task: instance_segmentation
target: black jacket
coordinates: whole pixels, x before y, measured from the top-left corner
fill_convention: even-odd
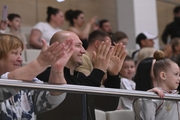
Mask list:
[[[162,35],[162,39],[163,43],[167,44],[168,40],[168,38],[169,34],[171,39],[172,39],[176,37],[180,37],[180,18],[174,18],[174,21],[167,25]]]
[[[58,119],[65,120],[83,120],[83,113],[84,109],[83,106],[84,98],[82,94],[72,93],[67,93],[67,95],[64,101],[56,108],[50,111],[37,115],[37,119],[40,120],[60,120]],[[104,75],[104,72],[98,69],[94,69],[88,77],[84,75],[84,74],[80,72],[74,71],[74,75],[70,75],[70,71],[69,69],[65,67],[64,71],[64,75],[67,82],[67,84],[79,85],[92,86],[99,87],[100,85],[100,83]],[[92,95],[89,95],[87,96],[88,102],[88,109],[87,107],[88,115],[88,119],[91,120],[95,120],[94,108],[100,109],[103,110],[115,110],[117,107],[119,99],[119,97],[96,96]],[[120,88],[120,80],[118,76],[112,76],[108,75],[108,79],[104,83],[106,87],[113,88]],[[46,82],[48,81],[50,72],[50,68],[49,68],[41,74],[36,77],[40,79],[40,80],[44,80]]]

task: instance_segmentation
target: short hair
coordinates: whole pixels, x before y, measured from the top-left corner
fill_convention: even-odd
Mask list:
[[[23,51],[24,48],[24,45],[22,41],[17,37],[13,35],[7,34],[0,34],[0,60],[7,57],[8,52],[9,52],[14,49],[16,49],[20,47],[21,47]]]
[[[77,19],[80,14],[82,14],[84,13],[80,10],[73,10],[69,9],[71,10],[66,11],[65,16],[65,18],[68,22],[69,20],[70,25],[73,26],[74,26],[74,22],[73,19]]]
[[[179,45],[180,41],[180,38],[176,37],[177,38],[173,38],[170,42],[173,53],[177,52],[176,51],[175,47],[178,45]]]
[[[13,21],[15,17],[16,18],[21,18],[19,14],[11,13],[7,15],[9,16],[7,17],[9,21]]]
[[[88,45],[90,45],[96,41],[97,40],[102,41],[106,40],[103,38],[108,37],[109,37],[108,33],[105,32],[101,30],[96,30],[92,32],[89,34],[88,43]]]
[[[173,11],[174,14],[176,14],[180,12],[180,5],[178,6],[176,6]]]
[[[10,22],[11,20],[11,22],[16,18],[21,18],[19,14],[12,13],[7,15],[9,16],[7,17]],[[9,23],[8,26],[9,27],[10,27]]]
[[[128,38],[128,36],[126,35],[127,34],[121,31],[118,31],[112,34],[112,41],[116,43],[120,41],[125,38]]]
[[[47,16],[46,21],[49,22],[50,22],[51,18],[51,15],[55,15],[61,10],[59,9],[48,6],[47,9]]]
[[[104,23],[109,22],[107,19],[103,19],[99,21],[99,27],[102,28]]]
[[[136,90],[145,91],[146,91],[153,88],[153,84],[151,76],[151,71],[153,60],[152,56],[151,58],[147,58],[143,60],[139,63],[137,67],[136,72],[134,79],[134,80],[136,84]]]

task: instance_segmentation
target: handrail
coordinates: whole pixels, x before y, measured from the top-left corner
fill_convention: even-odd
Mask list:
[[[159,1],[169,3],[169,4],[180,5],[180,2],[178,2],[170,0],[156,0]]]
[[[155,93],[151,92],[138,91],[134,91],[119,89],[108,88],[96,87],[85,86],[75,85],[64,84],[62,85],[55,85],[49,84],[37,83],[25,82],[18,80],[0,79],[0,87],[14,87],[30,89],[36,89],[51,90],[55,90],[67,92],[82,94],[94,94],[98,95],[115,96],[122,96],[146,98],[157,99],[161,99]],[[165,94],[164,100],[180,100],[180,95],[174,94]]]

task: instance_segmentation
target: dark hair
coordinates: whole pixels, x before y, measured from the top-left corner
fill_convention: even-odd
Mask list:
[[[153,84],[151,76],[151,71],[153,60],[152,56],[151,58],[148,58],[144,59],[138,64],[136,72],[134,79],[135,83],[136,83],[136,90],[145,91],[146,91],[153,88]]]
[[[127,55],[124,60],[125,61],[134,61],[133,58],[128,55]]]
[[[12,21],[16,18],[21,18],[19,14],[12,13],[7,15],[9,16],[7,17],[9,21]],[[9,23],[8,26],[9,27],[10,27]]]
[[[99,26],[101,28],[102,28],[104,23],[109,22],[107,19],[102,19],[101,21],[100,19]]]
[[[80,10],[73,10],[69,9],[71,10],[66,11],[65,16],[65,18],[68,22],[69,21],[71,27],[72,25],[73,27],[74,23],[73,19],[77,19],[80,14],[82,14],[84,13]]]
[[[155,78],[158,77],[159,73],[159,72],[163,71],[167,71],[171,66],[172,61],[174,64],[175,62],[167,58],[165,58],[165,53],[164,52],[160,50],[156,50],[154,53],[154,57],[156,60],[155,64],[154,65],[153,70]]]
[[[141,40],[144,40],[148,38],[142,33],[141,33],[137,36],[136,41],[136,43],[139,44],[140,48],[142,45],[141,44]]]
[[[59,9],[48,6],[47,9],[47,16],[46,21],[49,22],[50,22],[51,16],[51,15],[55,15],[61,10]]]
[[[170,43],[171,45],[171,46],[173,53],[177,52],[175,48],[175,47],[179,45],[180,41],[180,38],[176,37],[177,38],[173,38]]]
[[[180,12],[180,6],[176,6],[173,11],[174,15],[175,14]]]
[[[17,17],[17,18],[21,18],[19,14],[12,13],[7,15],[9,16],[7,17],[9,21],[13,21],[13,19]]]
[[[89,45],[95,42],[96,40],[103,41],[106,39],[104,38],[108,36],[109,37],[108,33],[105,32],[101,30],[96,30],[92,32],[89,34],[88,42],[88,46]]]
[[[125,38],[129,38],[128,37],[125,33],[121,31],[118,31],[112,34],[112,41],[116,43],[120,41]]]

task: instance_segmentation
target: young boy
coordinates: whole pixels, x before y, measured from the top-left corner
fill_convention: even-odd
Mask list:
[[[122,68],[120,72],[121,80],[121,84],[120,82],[121,89],[131,90],[135,90],[135,82],[132,80],[134,76],[136,71],[135,64],[134,60],[131,57],[127,56],[126,57],[123,64]],[[118,109],[128,109],[132,110],[132,107],[133,99],[125,97],[120,97],[119,106],[118,104]]]
[[[12,13],[8,15],[8,26],[10,30],[8,30],[10,31],[6,33],[8,33],[18,37],[18,38],[22,40],[25,48],[26,48],[27,44],[27,41],[25,35],[22,33],[21,33],[20,29],[21,25],[21,19],[20,15]]]

